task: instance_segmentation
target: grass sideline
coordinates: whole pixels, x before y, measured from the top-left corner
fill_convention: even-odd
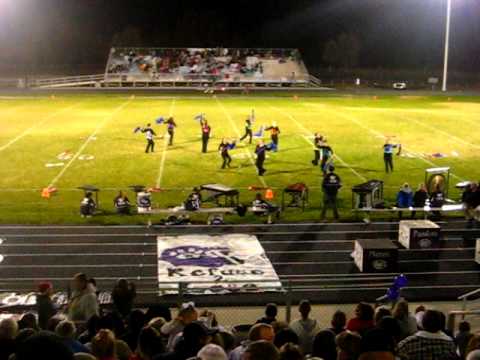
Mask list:
[[[298,97],[266,94],[253,95],[147,94],[80,94],[62,93],[55,96],[40,94],[36,96],[0,96],[0,224],[145,224],[148,220],[142,216],[121,217],[114,214],[112,200],[118,191],[134,184],[153,186],[158,182],[162,160],[161,186],[166,191],[153,194],[153,204],[164,207],[179,205],[186,197],[193,186],[213,182],[225,184],[241,189],[241,202],[250,202],[256,193],[247,190],[250,185],[262,185],[248,156],[255,146],[242,145],[233,151],[233,169],[220,171],[221,159],[216,150],[221,137],[237,138],[251,109],[255,109],[256,121],[254,128],[276,121],[281,129],[279,153],[270,153],[265,165],[268,170],[263,180],[273,188],[279,202],[282,188],[291,183],[304,182],[311,188],[310,207],[304,212],[290,208],[284,213],[282,222],[315,221],[319,219],[321,202],[320,171],[311,165],[312,154],[311,135],[317,131],[326,135],[337,156],[335,164],[343,183],[339,201],[342,219],[352,219],[350,187],[367,179],[385,180],[385,197],[391,204],[400,185],[407,181],[414,187],[424,180],[424,169],[434,166],[450,166],[452,170],[450,197],[457,200],[460,195],[453,185],[461,179],[480,180],[479,130],[480,102],[476,97],[415,96],[411,95],[353,95],[330,93],[319,96],[303,94]],[[144,135],[132,133],[134,128],[168,115],[171,109],[178,125],[174,146],[166,148],[167,155],[163,155],[164,140],[157,139],[155,154],[144,154]],[[417,157],[395,157],[395,173],[384,174],[382,151],[384,136],[395,136],[394,140],[402,143],[407,152],[413,154],[446,153],[447,158]],[[78,217],[78,208],[82,193],[76,187],[92,183],[100,188],[100,206],[106,213],[87,220]],[[200,154],[199,124],[192,118],[200,112],[205,113],[213,129],[208,154]],[[59,191],[49,199],[40,198],[40,190],[53,182]],[[248,216],[244,218],[228,217],[228,222],[258,222],[264,220]],[[60,160],[56,157],[67,150],[73,155],[70,159]],[[159,135],[165,133],[165,125],[153,125]],[[64,167],[45,167],[46,163],[64,162]],[[83,155],[94,156],[93,160],[82,160]],[[134,200],[134,194],[129,192],[130,200]],[[156,216],[153,221],[159,221],[162,216]]]

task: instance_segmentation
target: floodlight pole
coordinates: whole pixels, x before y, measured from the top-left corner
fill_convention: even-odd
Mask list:
[[[442,85],[442,91],[445,92],[447,91],[447,83],[448,69],[449,47],[450,28],[451,10],[451,0],[447,0],[447,9],[446,22],[445,41],[444,62],[443,78]]]

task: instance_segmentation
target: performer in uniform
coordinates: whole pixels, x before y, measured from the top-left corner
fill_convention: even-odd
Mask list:
[[[147,147],[146,145],[145,153],[154,152],[155,143],[154,142],[154,138],[156,135],[155,131],[151,128],[151,124],[149,122],[146,127],[141,130],[145,134],[147,142]]]
[[[337,197],[338,191],[342,185],[340,177],[334,173],[334,166],[330,165],[327,173],[324,177],[322,184],[323,196],[323,206],[321,216],[321,220],[325,219],[326,212],[328,208],[331,208],[333,211],[335,219],[338,220],[339,216],[337,208]]]
[[[231,142],[231,143],[227,141],[223,138],[222,141],[219,146],[218,149],[222,157],[223,161],[221,168],[224,169],[226,167],[230,168],[230,164],[232,160],[231,156],[229,154],[229,150],[233,149],[235,146],[235,141]]]
[[[208,143],[210,136],[211,128],[208,124],[207,120],[206,119],[202,119],[200,122],[201,129],[202,135],[202,153],[207,153],[207,149]]]
[[[264,144],[264,143],[261,139],[257,144],[255,151],[256,157],[256,162],[255,164],[257,168],[258,174],[259,176],[263,176],[266,171],[263,166],[266,156],[266,151],[270,151],[272,149],[271,148]]]
[[[170,146],[173,145],[173,141],[175,129],[177,126],[175,122],[173,117],[170,117],[166,122],[167,127],[167,131],[169,135],[169,141],[168,145]]]
[[[82,217],[91,217],[94,213],[96,208],[96,204],[92,197],[93,196],[92,192],[87,192],[81,202],[80,207],[80,213]]]
[[[313,141],[315,149],[314,150],[314,159],[311,161],[314,166],[317,166],[319,162],[320,156],[320,147],[323,141],[323,136],[318,133],[315,133],[314,135],[314,139]]]
[[[395,148],[398,148],[398,152],[397,155],[400,155],[401,151],[401,144],[391,144],[391,143],[388,138],[383,146],[384,158],[385,169],[386,173],[391,172],[393,172],[393,153]]]
[[[331,164],[333,155],[333,151],[331,147],[328,145],[326,137],[325,139],[324,137],[319,147],[320,157],[321,160],[320,167],[324,175],[327,173],[328,168]]]
[[[249,144],[252,144],[252,135],[253,137],[252,128],[252,122],[249,117],[245,121],[245,133],[240,139],[240,141],[242,141],[246,138],[248,137],[249,139]]]
[[[271,133],[271,138],[272,142],[275,146],[275,150],[274,151],[276,152],[278,148],[279,137],[280,131],[279,127],[278,127],[276,122],[273,122],[272,126],[266,128],[265,130],[270,131]]]

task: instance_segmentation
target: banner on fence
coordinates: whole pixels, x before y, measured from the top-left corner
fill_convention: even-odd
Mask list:
[[[241,234],[217,235],[216,236],[204,235],[161,236],[157,238],[158,248],[158,278],[160,292],[164,294],[173,294],[178,292],[178,284],[182,282],[186,284],[185,289],[188,294],[205,294],[239,292],[280,291],[281,287],[280,281],[271,263],[265,254],[263,247],[255,236]]]

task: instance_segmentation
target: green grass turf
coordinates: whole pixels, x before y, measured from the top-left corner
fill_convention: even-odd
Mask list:
[[[179,205],[186,197],[192,187],[204,183],[220,183],[240,189],[242,202],[250,202],[255,193],[247,190],[249,186],[262,184],[249,157],[253,154],[254,146],[241,145],[230,153],[234,156],[233,169],[220,170],[221,158],[216,150],[221,137],[236,138],[243,133],[245,117],[255,108],[257,122],[253,128],[276,121],[281,129],[279,153],[270,153],[265,165],[267,171],[264,182],[274,188],[279,202],[281,188],[296,182],[304,182],[311,188],[310,207],[304,212],[290,208],[283,214],[283,221],[318,221],[321,201],[320,170],[310,164],[313,154],[310,136],[316,131],[324,134],[340,159],[336,159],[337,172],[344,181],[339,200],[342,219],[351,219],[351,186],[369,179],[385,180],[385,198],[393,203],[399,186],[406,181],[414,187],[424,180],[425,169],[434,166],[450,166],[452,170],[450,197],[457,200],[460,195],[453,185],[461,179],[476,180],[480,178],[479,156],[480,140],[479,124],[480,106],[478,99],[465,97],[365,96],[326,95],[322,96],[268,96],[190,95],[182,94],[157,96],[117,94],[60,94],[52,98],[44,94],[33,97],[0,97],[0,223],[17,224],[74,224],[85,223],[116,224],[145,223],[147,219],[141,216],[122,217],[113,214],[112,199],[120,189],[126,190],[132,184],[159,185],[167,191],[153,194],[154,205],[163,207]],[[145,140],[143,134],[133,134],[133,129],[168,114],[171,110],[178,124],[174,146],[164,149],[164,139],[157,139],[155,154],[144,154]],[[450,156],[444,159],[395,157],[395,173],[388,175],[384,174],[382,148],[384,135],[395,135],[406,151],[425,154],[444,153]],[[92,183],[100,188],[100,206],[106,213],[87,220],[79,218],[78,209],[82,194],[76,187]],[[201,112],[205,113],[213,129],[208,154],[200,154],[200,126],[192,117]],[[57,155],[67,150],[73,153],[93,155],[95,160],[66,160],[63,167],[46,168],[45,164],[59,162]],[[49,185],[57,187],[59,191],[48,200],[40,196],[41,189]],[[256,222],[264,220],[248,216],[246,218],[230,217],[227,221],[237,222],[248,221]],[[159,135],[165,132],[165,126],[153,125]],[[164,160],[163,174],[160,170],[163,156]],[[162,216],[154,216],[153,222],[160,220]],[[453,150],[460,156],[451,156]],[[133,192],[128,195],[134,200]]]

